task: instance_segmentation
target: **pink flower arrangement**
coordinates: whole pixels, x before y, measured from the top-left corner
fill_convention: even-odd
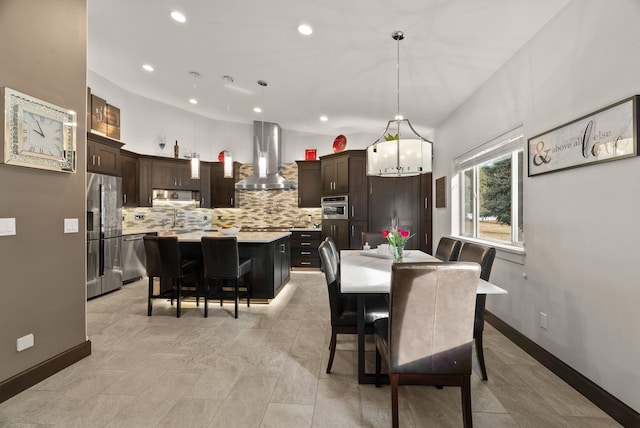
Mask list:
[[[383,236],[387,238],[387,240],[391,246],[396,247],[396,246],[403,247],[405,246],[407,240],[411,238],[414,235],[410,235],[409,231],[399,228],[396,229],[386,230],[385,229],[382,233]]]

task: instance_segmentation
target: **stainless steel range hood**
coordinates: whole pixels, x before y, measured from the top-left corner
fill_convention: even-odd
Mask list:
[[[279,174],[281,142],[281,129],[278,124],[258,121],[254,121],[254,140],[253,175],[236,183],[235,188],[239,190],[289,190],[293,184]],[[259,166],[261,158],[263,158],[264,176],[260,176]]]

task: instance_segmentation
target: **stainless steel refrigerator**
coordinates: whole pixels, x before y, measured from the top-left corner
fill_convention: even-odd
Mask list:
[[[92,173],[87,173],[87,202],[87,298],[91,298],[122,287],[122,178]]]

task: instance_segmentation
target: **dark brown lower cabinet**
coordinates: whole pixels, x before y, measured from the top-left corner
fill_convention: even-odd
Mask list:
[[[350,249],[362,249],[362,232],[368,232],[368,222],[362,221],[350,221],[349,225],[350,239]]]
[[[408,240],[405,249],[420,249],[421,220],[420,211],[421,206],[420,193],[420,175],[411,177],[369,177],[370,190],[368,203],[369,208],[368,223],[369,231],[377,232],[390,228],[392,218],[397,218],[400,227],[417,235]]]
[[[325,239],[328,235],[333,239],[339,251],[340,250],[350,248],[350,237],[349,224],[348,220],[322,220],[322,238]]]
[[[244,280],[250,282],[252,299],[273,299],[290,279],[290,241],[291,237],[287,236],[272,242],[266,243],[258,243],[238,242],[239,258],[250,258],[252,262],[251,271]],[[181,256],[187,258],[202,258],[201,242],[180,242]]]
[[[313,230],[309,231],[292,231],[291,240],[291,263],[292,267],[312,268],[320,268],[320,260],[318,251],[318,247],[322,240],[322,235],[321,230]]]

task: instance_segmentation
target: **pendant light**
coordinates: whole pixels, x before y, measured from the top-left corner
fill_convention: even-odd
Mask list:
[[[197,115],[194,114],[194,151],[191,157],[190,163],[191,167],[191,179],[200,179],[200,163],[199,156],[196,151],[197,149]],[[194,93],[197,86],[197,79],[200,75],[198,72],[192,71],[189,73],[192,74],[194,79]]]
[[[224,152],[223,177],[226,178],[233,178],[233,161],[232,156],[230,152],[224,149],[223,154]],[[226,75],[222,77],[227,80],[227,85],[227,139],[228,143],[230,141],[229,130],[230,101],[230,84],[235,80],[230,76]]]
[[[394,119],[389,121],[384,132],[374,143],[367,148],[367,175],[374,176],[387,176],[391,177],[404,176],[414,176],[420,174],[432,172],[432,142],[424,138],[417,133],[409,121],[400,114],[400,64],[399,60],[400,52],[400,41],[404,39],[404,33],[400,31],[394,31],[391,36],[397,43],[397,113]]]
[[[262,106],[261,113],[261,122],[262,130],[261,135],[262,137],[259,143],[258,168],[258,174],[259,178],[267,178],[267,159],[266,144],[264,136],[264,88],[268,86],[267,82],[263,80],[258,80],[257,83],[262,87],[261,94],[261,102]]]

